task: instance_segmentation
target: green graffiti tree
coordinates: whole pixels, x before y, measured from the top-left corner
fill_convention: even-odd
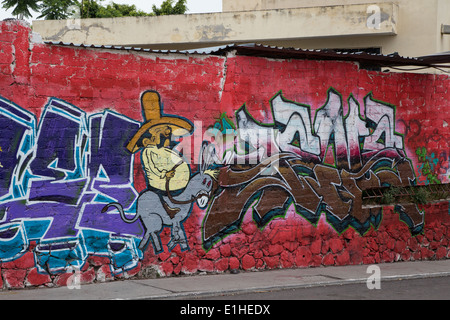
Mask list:
[[[434,153],[432,153],[429,157],[427,148],[423,147],[421,148],[417,148],[416,150],[416,154],[421,165],[419,166],[419,170],[423,176],[425,176],[430,184],[441,184],[441,182],[438,178],[433,169],[436,164],[437,164],[438,160],[434,157]]]

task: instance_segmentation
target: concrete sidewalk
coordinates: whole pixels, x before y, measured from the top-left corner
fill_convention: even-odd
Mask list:
[[[129,280],[83,285],[78,289],[71,290],[66,287],[14,290],[0,292],[0,300],[118,300],[165,299],[188,299],[200,296],[214,296],[226,294],[245,293],[267,290],[278,290],[318,286],[339,285],[353,283],[365,283],[372,273],[367,273],[368,265],[360,265],[356,266],[347,266],[273,270],[269,271],[241,272],[237,274],[226,273],[222,274],[186,276],[139,280]],[[381,281],[404,279],[413,279],[431,277],[450,277],[450,259],[448,260],[412,262],[401,262],[385,264],[379,264],[381,275]]]

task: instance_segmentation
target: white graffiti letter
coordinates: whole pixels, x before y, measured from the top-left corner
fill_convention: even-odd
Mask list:
[[[394,148],[403,149],[403,137],[400,135],[395,133],[395,110],[393,106],[376,101],[372,99],[372,95],[370,95],[365,98],[365,107],[366,119],[371,120],[376,126],[374,132],[369,136],[365,138],[364,148],[368,150],[381,150],[387,148]]]
[[[343,109],[341,97],[335,90],[329,90],[327,102],[323,107],[317,110],[314,123],[314,128],[317,135],[319,136],[320,140],[321,155],[322,159],[326,157],[326,152],[332,136],[334,137],[334,141],[336,157],[339,163],[347,162],[347,140],[343,120]]]
[[[355,166],[358,168],[362,166],[361,157],[361,152],[359,142],[359,137],[369,136],[370,133],[365,121],[361,119],[360,114],[360,107],[358,103],[352,95],[351,95],[348,101],[348,105],[349,109],[348,113],[344,121],[347,133],[348,155],[349,162],[353,168]]]
[[[320,155],[320,141],[318,137],[313,135],[309,108],[306,106],[283,100],[280,92],[272,101],[273,114],[276,122],[285,126],[284,130],[280,131],[279,139],[280,149],[284,151],[289,151],[299,153],[300,150],[309,153],[316,155]],[[298,138],[299,146],[291,143]]]

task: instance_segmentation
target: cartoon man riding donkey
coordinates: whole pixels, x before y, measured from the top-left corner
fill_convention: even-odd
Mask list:
[[[178,243],[183,251],[189,248],[183,224],[190,214],[195,201],[201,209],[206,208],[211,196],[213,186],[218,174],[218,170],[209,170],[208,167],[212,164],[209,159],[213,158],[207,154],[212,150],[205,145],[200,149],[199,171],[191,176],[189,166],[178,153],[171,149],[172,138],[185,136],[193,133],[194,127],[187,119],[171,115],[161,114],[161,102],[159,94],[154,91],[147,91],[142,95],[141,102],[144,114],[145,122],[128,144],[127,148],[132,154],[141,150],[141,161],[146,175],[147,189],[138,196],[136,215],[131,219],[126,218],[122,206],[118,203],[111,203],[104,207],[102,212],[106,212],[111,207],[117,208],[124,222],[133,223],[140,219],[145,229],[145,234],[139,245],[139,249],[144,250],[151,239],[156,253],[163,252],[160,234],[164,227],[171,227],[171,239],[168,244],[169,251],[173,249]]]

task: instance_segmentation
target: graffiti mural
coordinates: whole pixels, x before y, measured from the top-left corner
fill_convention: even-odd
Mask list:
[[[419,173],[418,180],[425,184],[434,184],[449,183],[450,181],[449,157],[446,151],[441,151],[438,157],[434,152],[429,153],[425,147],[416,149],[416,154],[420,163],[417,167]]]
[[[323,54],[312,52],[307,59],[286,58],[284,48],[259,48],[255,50],[228,48],[207,54],[139,51],[42,43],[27,25],[16,21],[3,21],[0,27],[0,289],[68,286],[134,278],[147,278],[204,273],[368,264],[402,261],[437,260],[449,258],[448,238],[450,228],[448,123],[449,78],[444,75],[375,72],[361,69],[356,61],[323,60]]]
[[[34,115],[5,99],[0,98],[1,115],[0,122],[6,130],[1,135],[1,191],[0,260],[4,262],[13,260],[24,254],[33,240],[37,243],[34,253],[38,270],[49,274],[82,267],[89,255],[105,256],[111,259],[114,274],[134,268],[141,259],[150,241],[156,254],[164,251],[160,234],[165,227],[171,228],[171,239],[167,246],[170,251],[179,244],[182,251],[190,249],[183,224],[189,216],[195,203],[204,210],[210,199],[218,171],[209,169],[212,163],[211,150],[206,144],[201,148],[197,172],[193,173],[188,162],[174,149],[178,138],[191,135],[195,128],[189,120],[176,116],[163,114],[160,96],[156,91],[143,92],[141,100],[145,122],[142,124],[109,110],[88,116],[85,112],[62,100],[51,98],[46,106],[38,123]],[[134,156],[136,152],[141,152],[141,160],[148,188],[139,194],[133,186],[134,178],[133,172]]]
[[[134,153],[142,149],[141,158],[147,180],[147,190],[141,193],[137,201],[136,214],[131,220],[124,216],[123,206],[119,203],[111,203],[104,207],[103,212],[107,212],[109,207],[113,207],[120,212],[122,219],[127,223],[131,224],[140,219],[145,229],[145,233],[139,247],[143,251],[151,239],[156,253],[161,253],[164,249],[159,235],[164,227],[171,227],[171,238],[168,244],[169,251],[179,244],[183,251],[189,248],[185,232],[182,223],[189,217],[195,202],[199,208],[204,209],[209,201],[213,184],[216,174],[213,170],[208,169],[211,164],[207,153],[210,149],[206,146],[201,149],[200,155],[199,172],[191,176],[190,168],[186,161],[173,148],[173,142],[179,137],[192,134],[194,127],[186,118],[160,114],[162,108],[159,93],[151,91],[143,93],[142,100],[142,105],[146,121],[128,144],[127,148],[130,152]]]
[[[289,207],[293,205],[297,213],[313,224],[317,223],[322,213],[326,214],[327,221],[340,233],[350,226],[362,234],[379,225],[382,217],[382,208],[367,208],[362,206],[362,190],[386,186],[407,186],[415,184],[415,176],[412,165],[404,150],[403,137],[395,131],[395,106],[375,100],[370,93],[364,99],[365,114],[361,116],[359,102],[351,95],[348,100],[348,113],[344,115],[343,102],[340,93],[330,87],[326,104],[316,111],[314,121],[310,118],[310,107],[285,99],[280,91],[270,102],[273,118],[273,123],[259,123],[247,111],[245,105],[235,113],[236,126],[224,117],[208,132],[217,141],[225,142],[216,146],[216,163],[220,165],[219,186],[207,211],[203,224],[203,241],[205,249],[209,249],[218,241],[238,230],[247,211],[260,228],[276,217],[283,217]],[[416,205],[396,205],[396,210],[414,235],[422,230],[424,218]]]
[[[311,116],[310,106],[285,99],[280,90],[270,101],[272,122],[260,122],[253,118],[244,105],[235,112],[234,122],[225,113],[205,133],[186,118],[164,113],[160,95],[155,91],[146,91],[141,96],[143,124],[110,110],[89,115],[75,106],[56,98],[49,99],[38,122],[34,115],[0,96],[0,122],[4,129],[0,138],[0,243],[0,260],[4,262],[16,259],[26,252],[32,241],[37,242],[33,254],[38,270],[49,274],[83,266],[89,255],[109,257],[114,274],[136,267],[151,243],[155,255],[179,247],[181,251],[191,250],[184,225],[196,206],[203,214],[201,242],[207,252],[218,241],[239,230],[245,215],[249,214],[261,229],[275,218],[283,218],[290,207],[312,224],[317,224],[323,213],[327,222],[340,234],[350,226],[362,235],[381,224],[382,207],[367,207],[362,205],[362,191],[387,186],[408,186],[417,184],[411,161],[407,158],[402,135],[395,131],[395,107],[367,95],[363,102],[364,110],[352,94],[347,100],[348,110],[345,115],[343,98],[339,92],[330,87],[326,103]],[[413,234],[421,233],[425,216],[415,204],[395,205],[395,210]],[[139,155],[147,187],[140,194],[134,187],[134,155]],[[425,150],[417,150],[420,162],[434,164],[433,155],[429,158]],[[201,134],[200,145],[182,150],[196,134]],[[169,240],[164,244],[160,236],[165,228],[170,228]],[[427,167],[423,166],[420,171],[425,175]]]
[[[62,100],[51,98],[46,106],[38,124],[34,115],[5,99],[0,98],[0,121],[3,128],[0,143],[2,149],[0,161],[2,165],[0,193],[1,231],[1,245],[0,258],[2,262],[14,260],[25,252],[32,241],[36,241],[35,260],[39,271],[51,273],[82,266],[90,253],[110,257],[117,272],[135,266],[143,254],[136,247],[143,230],[142,226],[125,224],[117,215],[100,216],[101,209],[110,201],[120,201],[127,210],[133,210],[138,193],[133,186],[133,156],[123,147],[139,127],[139,123],[109,110],[88,117],[85,112]]]

